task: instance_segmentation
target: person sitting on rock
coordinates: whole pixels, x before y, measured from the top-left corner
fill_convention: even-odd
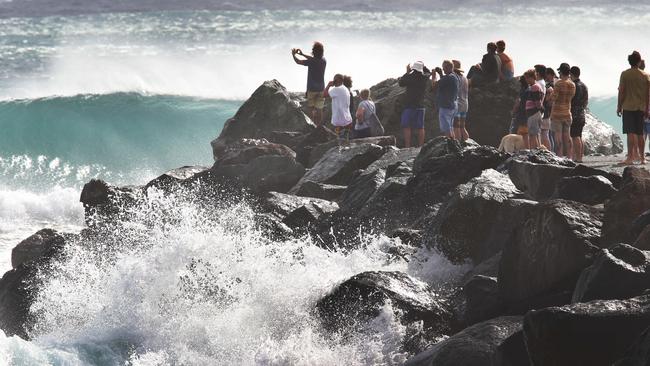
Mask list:
[[[436,68],[435,71],[441,77],[438,82],[435,72],[433,76],[433,87],[437,89],[436,102],[438,109],[439,124],[441,133],[445,136],[452,138],[456,138],[454,131],[454,119],[458,107],[457,105],[459,85],[459,79],[454,73],[453,63],[446,59],[442,64],[442,68]]]
[[[552,129],[555,135],[556,155],[565,157],[572,158],[573,154],[572,147],[572,141],[570,135],[570,127],[572,122],[571,109],[571,103],[576,91],[575,85],[570,79],[570,65],[566,63],[562,63],[558,69],[560,79],[554,83],[554,87],[552,97],[552,104],[551,117]]]
[[[452,60],[454,67],[454,72],[458,78],[459,82],[458,97],[458,109],[454,121],[454,133],[457,138],[463,141],[469,140],[469,135],[466,126],[467,115],[469,106],[468,101],[469,85],[468,80],[464,75],[464,71],[462,70],[460,61],[456,60]]]
[[[501,59],[497,53],[497,46],[494,42],[487,43],[487,52],[483,57],[481,63],[471,67],[467,75],[471,86],[476,86],[498,82],[501,74]]]
[[[588,87],[580,80],[581,71],[579,67],[574,66],[570,70],[570,76],[576,87],[576,92],[571,102],[572,123],[570,129],[570,133],[573,145],[573,158],[575,162],[582,163],[583,159],[584,148],[582,138],[582,134],[586,121],[586,109],[588,105]]]
[[[399,86],[406,88],[404,103],[404,107],[401,117],[401,126],[403,130],[404,140],[404,145],[407,149],[412,146],[411,135],[413,129],[417,130],[418,138],[415,146],[420,146],[424,144],[425,134],[424,126],[425,112],[424,99],[430,75],[429,71],[424,65],[423,61],[415,61],[412,66],[407,64],[406,72],[398,81]]]
[[[324,76],[327,62],[324,57],[324,47],[322,43],[318,42],[314,42],[312,49],[312,56],[303,54],[302,50],[297,48],[292,49],[292,55],[295,62],[300,65],[307,66],[308,70],[306,98],[307,98],[307,105],[310,110],[312,119],[319,128],[322,124],[323,115],[322,111],[324,107],[323,89],[325,88]],[[299,59],[297,55],[304,57],[304,59]]]
[[[500,40],[496,43],[497,49],[497,53],[499,57],[501,62],[501,66],[500,79],[502,81],[506,81],[510,80],[514,78],[514,64],[512,58],[505,53],[506,44],[504,40]]]
[[[347,87],[343,84],[344,76],[340,74],[336,74],[333,80],[328,83],[323,92],[323,96],[327,98],[331,98],[332,117],[331,122],[335,129],[335,131],[339,138],[345,140],[349,139],[349,135],[352,124],[352,117],[350,111],[350,93]]]
[[[356,122],[354,129],[353,138],[362,138],[371,137],[371,131],[370,120],[375,112],[376,114],[376,108],[374,103],[370,97],[370,92],[367,88],[360,91],[359,97],[361,101],[360,102],[356,112]]]

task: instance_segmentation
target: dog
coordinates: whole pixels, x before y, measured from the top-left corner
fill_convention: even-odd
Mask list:
[[[498,149],[500,151],[510,153],[515,153],[525,148],[523,138],[521,135],[515,134],[508,134],[502,138],[500,145]],[[538,149],[543,150],[548,150],[545,145],[541,145]]]

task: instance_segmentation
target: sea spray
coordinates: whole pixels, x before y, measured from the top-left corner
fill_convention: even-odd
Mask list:
[[[368,325],[365,336],[343,342],[323,332],[313,311],[314,304],[338,283],[360,272],[372,270],[404,271],[434,284],[448,281],[458,276],[465,268],[453,266],[434,253],[421,252],[408,262],[387,252],[392,239],[384,237],[366,237],[359,248],[344,253],[327,251],[319,247],[308,237],[284,241],[271,241],[257,226],[254,209],[242,202],[196,205],[196,199],[178,191],[172,196],[162,194],[152,189],[130,222],[117,222],[113,229],[100,235],[86,235],[68,245],[63,260],[55,263],[41,277],[42,284],[31,310],[35,322],[30,333],[34,340],[30,345],[46,355],[53,349],[71,351],[81,363],[101,365],[123,364],[262,364],[267,365],[398,364],[408,356],[399,347],[405,334],[396,312],[387,303],[381,315]],[[22,351],[14,338],[10,342],[10,358]],[[167,221],[153,220],[156,211],[164,211]]]

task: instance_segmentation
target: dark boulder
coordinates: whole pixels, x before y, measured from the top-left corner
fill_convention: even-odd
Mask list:
[[[211,142],[215,159],[219,158],[227,146],[243,138],[259,139],[272,137],[276,131],[284,131],[308,133],[316,127],[302,111],[299,102],[276,80],[270,80],[263,83],[240,108],[233,118],[227,121],[219,137]]]
[[[626,244],[621,244],[604,250],[592,265],[583,270],[573,294],[572,302],[586,302],[598,299],[625,299],[641,295],[646,289],[650,289],[650,252],[642,251]]]
[[[38,253],[31,251],[29,258],[25,257],[23,262],[4,274],[0,281],[0,327],[7,336],[17,335],[24,339],[29,339],[29,333],[34,321],[30,314],[30,308],[38,291],[39,281],[39,273],[46,271],[51,263],[62,256],[66,243],[65,236],[50,230],[42,230],[22,243],[29,241],[41,242],[40,256],[36,257]]]
[[[602,222],[602,214],[594,207],[571,201],[554,200],[539,204],[531,208],[526,215],[520,218],[520,222],[513,235],[505,244],[500,265],[498,277],[500,296],[509,305],[517,304],[524,310],[530,308],[528,302],[546,294],[573,290],[581,271],[592,263],[595,256],[599,251],[599,240]]]
[[[336,211],[339,207],[336,203],[328,201],[314,199],[290,212],[283,220],[282,222],[294,230],[300,233],[308,232],[307,231],[310,225],[317,222],[325,215],[329,215]]]
[[[317,164],[322,157],[334,147],[344,147],[363,144],[372,144],[384,147],[395,146],[396,142],[394,136],[379,136],[377,137],[372,137],[348,140],[348,142],[342,143],[338,140],[333,140],[314,146],[313,147],[310,153],[309,162],[307,166],[311,168]]]
[[[130,209],[136,206],[142,199],[144,195],[144,190],[140,187],[118,187],[112,186],[101,180],[93,179],[85,184],[82,190],[80,200],[84,207],[85,213],[86,224],[92,227],[100,225],[117,220],[128,220],[132,215]]]
[[[303,197],[276,192],[268,192],[261,201],[260,206],[260,211],[271,214],[281,221],[285,219],[290,214],[302,206],[319,205],[323,205],[325,206],[335,204],[329,201],[315,198]]]
[[[638,238],[641,234],[646,229],[650,226],[650,209],[642,214],[633,221],[630,229],[632,237]]]
[[[492,277],[476,275],[463,285],[463,294],[465,297],[465,312],[463,318],[464,324],[471,325],[496,317],[501,313],[503,307],[499,297],[498,283],[496,277]]]
[[[54,248],[60,247],[65,243],[65,238],[55,230],[49,229],[42,229],[28,238],[20,242],[17,246],[12,249],[11,258],[11,263],[13,268],[16,268],[22,264],[36,260],[42,257]]]
[[[570,365],[575,366],[609,366],[623,356],[628,348],[650,324],[650,295],[623,300],[598,300],[586,303],[581,303],[530,311],[524,318],[524,335],[529,355],[533,365],[542,366]]]
[[[505,82],[479,86],[470,88],[469,99],[469,109],[467,119],[468,130],[471,138],[481,144],[495,146],[499,146],[502,137],[508,134],[511,121],[511,111],[517,97],[519,88],[518,84],[515,80],[511,82]]]
[[[179,187],[190,178],[198,174],[200,174],[208,170],[208,167],[198,166],[186,166],[171,170],[163,174],[152,180],[145,185],[145,191],[152,187],[168,192]]]
[[[345,185],[350,181],[354,172],[359,169],[364,169],[383,155],[385,151],[381,146],[370,144],[356,144],[343,147],[336,146],[331,148],[318,162],[315,166],[310,169],[290,191],[292,193],[298,192],[303,184],[308,181],[319,183]]]
[[[523,192],[530,198],[534,200],[541,201],[549,199],[553,196],[557,183],[563,178],[571,175],[573,169],[570,167],[552,164],[540,164],[528,162],[524,162],[515,160],[509,164],[508,173],[515,186]]]
[[[440,336],[449,333],[452,316],[446,305],[427,284],[400,272],[364,272],[353,277],[336,286],[334,290],[316,303],[316,311],[326,330],[344,335],[363,332],[370,321],[380,315],[384,306],[390,304],[394,313],[409,330],[405,340],[404,349],[411,352],[417,352],[429,346]]]
[[[638,237],[634,243],[634,246],[641,249],[646,250],[650,250],[650,226],[647,226],[644,230]]]
[[[328,184],[312,182],[313,181],[308,181],[301,185],[300,189],[296,193],[296,195],[306,197],[310,197],[323,199],[331,201],[335,201],[347,190],[347,186]]]
[[[332,131],[324,126],[320,126],[305,136],[295,145],[287,145],[295,151],[297,155],[296,159],[305,166],[310,166],[311,156],[311,152],[315,147],[336,139],[337,139],[337,135]]]
[[[262,156],[277,156],[295,158],[296,153],[288,147],[280,144],[272,143],[265,139],[240,139],[233,143],[225,146],[223,151],[216,163],[218,166],[237,165],[243,165],[248,164],[255,159]]]
[[[518,316],[507,316],[489,320],[472,326],[435,345],[426,351],[408,360],[405,366],[506,366],[507,364],[498,362],[498,348],[511,337],[522,330],[522,318]],[[516,366],[527,365],[523,363]]]
[[[468,183],[462,184],[454,189],[427,230],[426,242],[428,246],[436,248],[455,263],[461,263],[469,259],[477,264],[493,256],[502,250],[503,244],[512,233],[527,208],[536,203],[527,201],[511,200],[521,194],[507,176],[489,168],[483,172],[481,176],[471,179]]]
[[[646,366],[650,364],[650,327],[643,332],[625,353],[623,357],[613,364],[613,366]]]
[[[623,176],[623,183],[619,191],[612,196],[610,200],[605,203],[605,208],[602,238],[603,243],[609,245],[619,243],[633,243],[636,239],[632,232],[633,224],[634,220],[647,210],[650,210],[650,174],[646,169],[635,167],[629,167],[625,169]]]
[[[617,191],[609,180],[602,176],[596,176],[584,177],[576,176],[574,177],[565,177],[558,180],[555,187],[555,191],[552,198],[570,200],[583,203],[590,205],[600,204],[611,198],[613,194]]]

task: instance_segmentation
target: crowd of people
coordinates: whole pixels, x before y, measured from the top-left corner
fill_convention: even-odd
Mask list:
[[[524,72],[520,79],[520,92],[512,111],[510,133],[522,136],[524,149],[545,149],[578,162],[582,162],[584,150],[582,138],[589,98],[588,88],[581,79],[581,69],[563,62],[557,70],[538,64]],[[480,63],[471,67],[466,76],[459,60],[444,60],[441,66],[431,70],[420,60],[407,65],[405,74],[398,79],[398,85],[405,88],[401,118],[404,147],[421,146],[425,140],[425,98],[427,89],[431,86],[435,92],[435,102],[441,134],[450,138],[461,140],[470,139],[466,125],[469,108],[469,88],[512,80],[515,74],[514,63],[511,57],[505,53],[507,43],[501,41],[487,43],[487,51]],[[325,70],[327,64],[322,43],[314,42],[311,55],[306,55],[299,49],[293,49],[292,53],[295,63],[308,67],[307,90],[307,102],[313,120],[319,127],[323,122],[323,110],[326,98],[331,98],[332,114],[331,122],[340,138],[362,138],[372,136],[375,130],[371,124],[380,123],[376,115],[376,107],[367,88],[359,92],[360,101],[355,108],[352,78],[338,74],[325,86]],[[645,163],[644,145],[650,131],[648,112],[650,97],[650,76],[644,72],[645,63],[636,51],[628,57],[631,68],[622,73],[619,88],[618,115],[623,117],[623,133],[628,136],[628,155],[623,164]]]

